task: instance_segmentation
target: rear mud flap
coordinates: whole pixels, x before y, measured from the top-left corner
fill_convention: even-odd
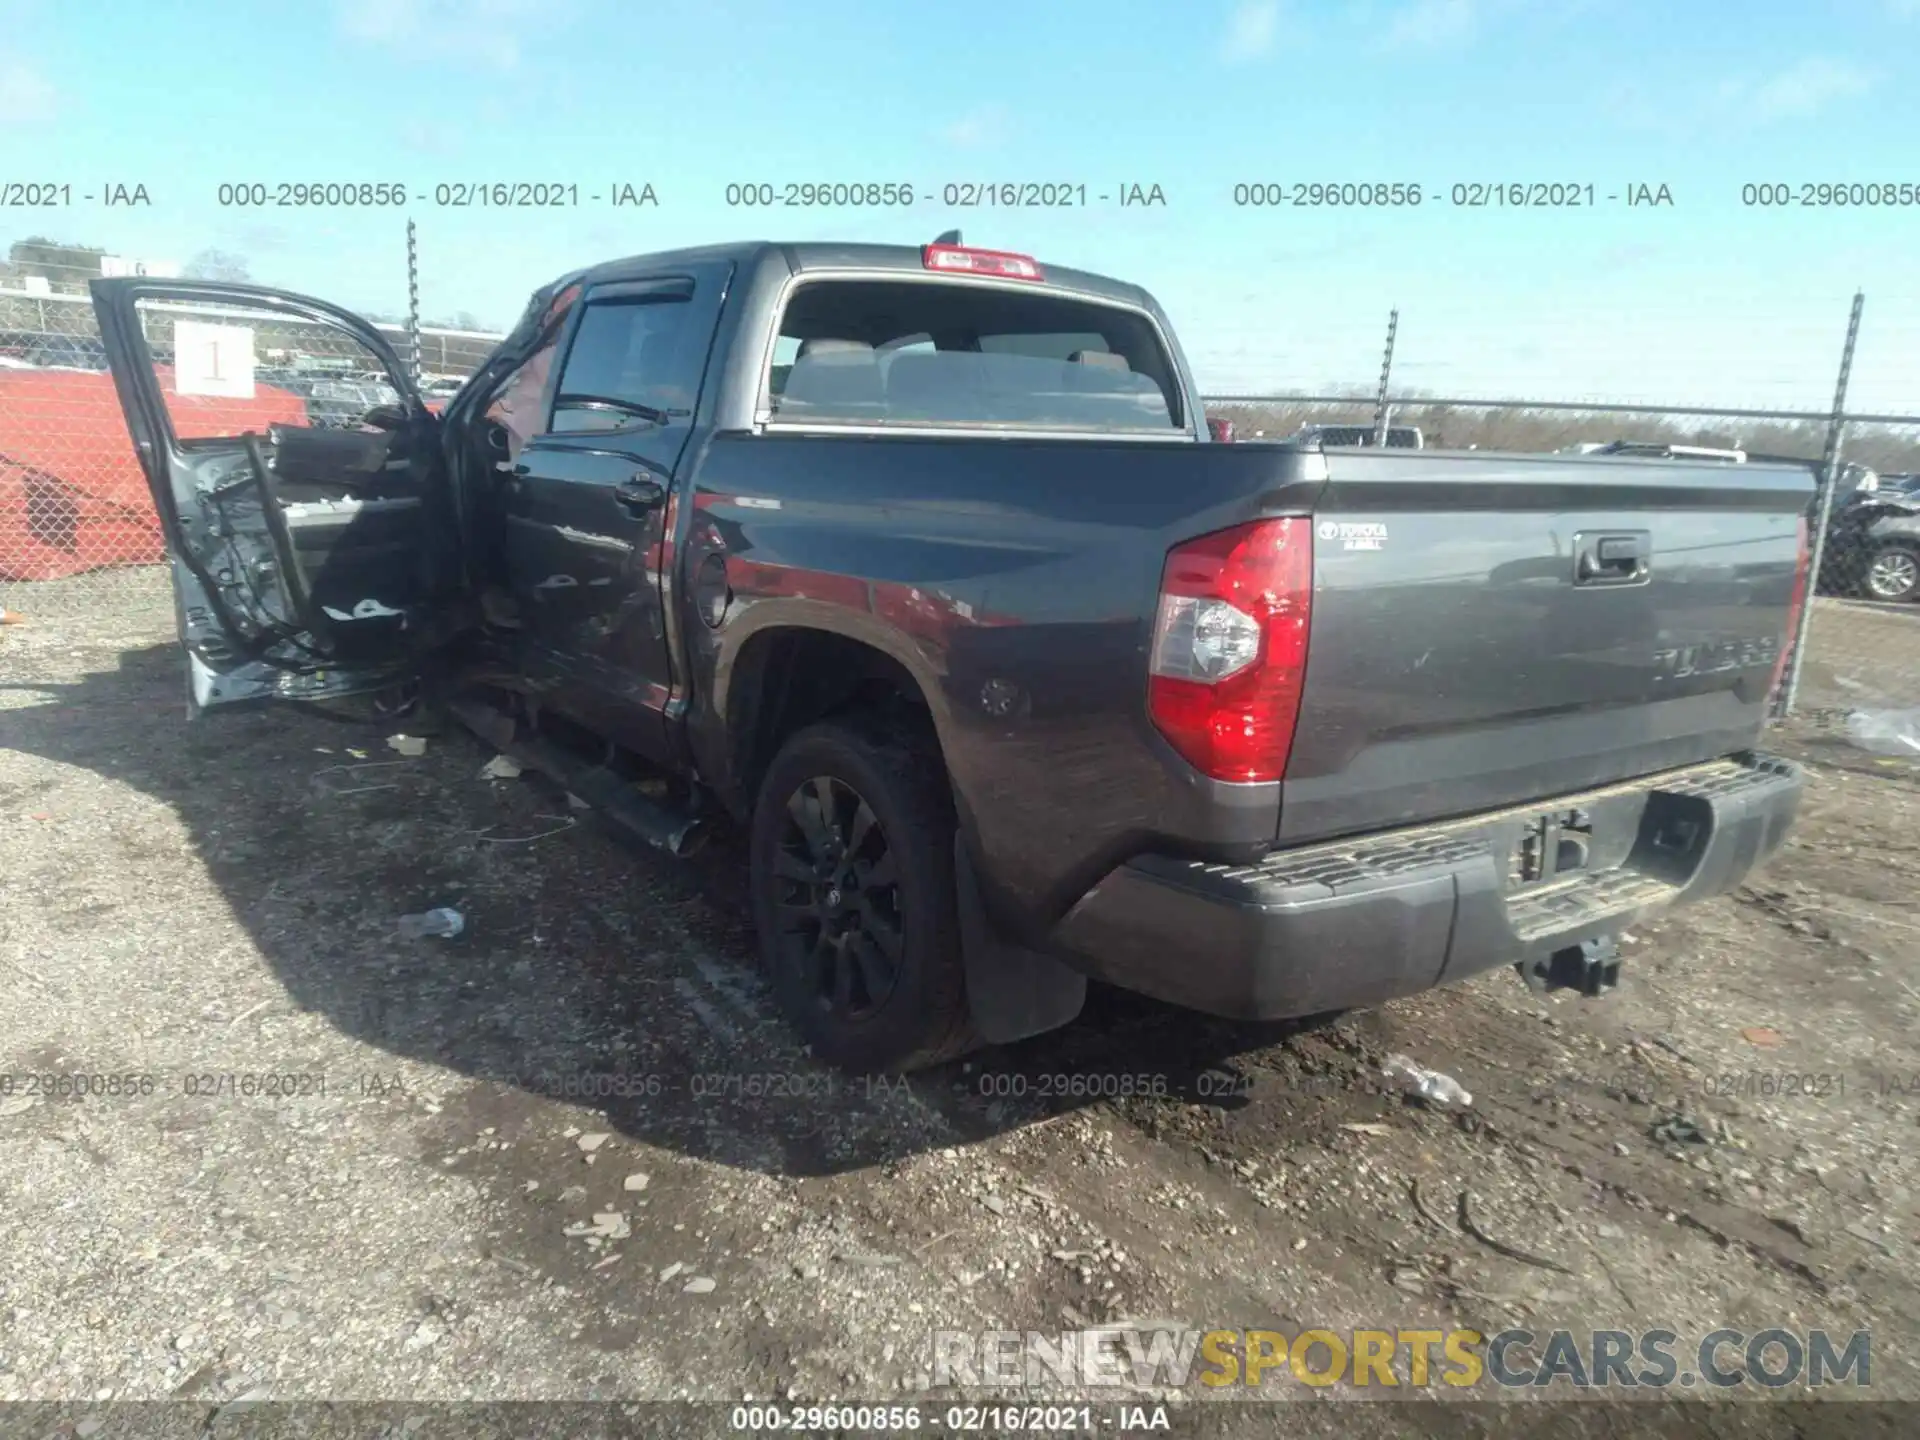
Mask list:
[[[1052,957],[1002,940],[987,917],[963,839],[955,835],[955,872],[968,1002],[973,1025],[980,1038],[990,1044],[1005,1044],[1059,1028],[1075,1019],[1083,1007],[1087,985],[1086,976]]]

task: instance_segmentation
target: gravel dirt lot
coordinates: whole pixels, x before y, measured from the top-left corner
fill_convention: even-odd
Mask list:
[[[1865,685],[1852,658],[1808,664],[1808,713],[1773,744],[1811,767],[1811,786],[1791,848],[1737,893],[1633,932],[1622,987],[1605,1001],[1533,996],[1508,972],[1312,1028],[1235,1026],[1104,991],[1070,1030],[902,1081],[853,1082],[824,1072],[795,1047],[754,970],[738,848],[725,839],[684,863],[627,846],[537,779],[481,779],[490,752],[461,731],[432,735],[418,758],[395,753],[382,731],[277,711],[186,725],[181,660],[153,607],[0,631],[0,1073],[140,1075],[129,1094],[0,1095],[0,1399],[913,1398],[928,1394],[930,1329],[1062,1329],[1129,1319],[1210,1328],[1626,1328],[1873,1331],[1872,1396],[1920,1396],[1920,1373],[1899,1338],[1920,1333],[1916,1016],[1920,1011],[1920,764],[1863,753],[1832,722]],[[1885,674],[1920,670],[1920,618],[1821,603],[1815,633],[1887,650]],[[1392,1051],[1446,1071],[1474,1092],[1472,1109],[1452,1115],[1402,1100],[1377,1075]],[[441,904],[465,913],[459,938],[403,938],[396,919]],[[1442,1422],[1369,1407],[1377,1433],[1439,1433]]]

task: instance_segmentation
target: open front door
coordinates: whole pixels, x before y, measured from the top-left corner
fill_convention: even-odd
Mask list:
[[[423,656],[449,635],[459,573],[455,525],[436,420],[411,386],[392,347],[369,322],[324,302],[259,287],[128,278],[92,281],[92,298],[120,405],[162,521],[173,571],[178,626],[189,657],[192,702],[197,709],[262,699],[317,700],[383,688],[414,676]]]

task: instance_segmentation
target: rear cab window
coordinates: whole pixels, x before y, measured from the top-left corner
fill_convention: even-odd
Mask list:
[[[1165,437],[1187,435],[1190,425],[1177,369],[1153,321],[1137,310],[1087,297],[935,279],[820,279],[802,279],[789,296],[767,375],[767,420],[775,425],[1131,434]]]

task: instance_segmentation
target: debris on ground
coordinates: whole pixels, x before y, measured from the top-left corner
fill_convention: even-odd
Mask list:
[[[406,734],[395,734],[387,737],[387,747],[402,755],[409,757],[419,757],[424,755],[427,743],[425,738]]]
[[[479,771],[482,779],[499,780],[518,778],[523,772],[523,766],[506,754],[497,754]]]
[[[1348,1122],[1341,1125],[1342,1130],[1375,1137],[1383,1137],[1392,1133],[1392,1126],[1378,1122]]]
[[[1474,1217],[1471,1206],[1471,1192],[1462,1189],[1458,1198],[1458,1214],[1461,1230],[1499,1253],[1527,1264],[1574,1276],[1579,1272],[1553,1259],[1527,1251],[1495,1237],[1486,1231]]]
[[[566,1226],[562,1233],[573,1238],[618,1239],[627,1238],[631,1233],[630,1225],[624,1212],[595,1212],[590,1223],[577,1223]]]
[[[398,922],[398,930],[405,938],[420,938],[429,937],[452,938],[461,934],[465,928],[464,916],[457,910],[446,907],[437,907],[422,913],[403,915]]]
[[[623,1189],[628,1192],[640,1192],[647,1189],[649,1182],[649,1176],[643,1172],[636,1172],[625,1177],[623,1184]]]
[[[1749,1043],[1757,1047],[1770,1048],[1777,1046],[1781,1043],[1782,1037],[1779,1032],[1771,1027],[1763,1026],[1744,1027],[1740,1032],[1741,1037]]]
[[[485,832],[477,832],[475,838],[483,843],[492,844],[523,844],[555,836],[573,828],[578,823],[575,816],[543,815],[537,818],[560,822],[528,835],[508,836],[498,836]]]
[[[1419,1097],[1440,1108],[1469,1108],[1472,1104],[1472,1095],[1457,1081],[1444,1073],[1420,1065],[1407,1056],[1398,1053],[1387,1056],[1380,1070],[1386,1079],[1407,1094]]]
[[[580,1135],[576,1140],[576,1144],[580,1150],[589,1154],[595,1152],[611,1138],[610,1134],[606,1132],[594,1132]]]
[[[1414,1178],[1410,1183],[1410,1196],[1417,1212],[1429,1225],[1445,1234],[1457,1234],[1453,1226],[1447,1223],[1428,1206],[1423,1196],[1418,1178]]]
[[[21,612],[0,607],[0,625],[11,626],[25,625],[27,622],[26,618]]]
[[[689,1280],[683,1288],[683,1293],[694,1294],[704,1294],[711,1293],[716,1287],[716,1282],[710,1278],[702,1277],[696,1277]]]
[[[1895,710],[1883,709],[1853,711],[1846,717],[1845,734],[1850,743],[1870,753],[1920,758],[1920,708]]]
[[[314,772],[309,778],[309,786],[315,795],[326,798],[335,798],[397,788],[395,783],[366,777],[361,772],[398,767],[404,762],[396,760],[389,762],[370,762],[327,766]],[[347,777],[347,782],[334,782],[325,777],[340,775]],[[365,752],[349,751],[351,755]],[[369,783],[357,783],[364,780]]]
[[[1652,1126],[1649,1133],[1654,1140],[1669,1144],[1710,1144],[1710,1137],[1696,1120],[1684,1114],[1676,1113],[1663,1119]]]
[[[1410,1293],[1422,1293],[1427,1287],[1427,1277],[1417,1267],[1402,1266],[1393,1268],[1389,1276],[1389,1282],[1397,1289]]]

